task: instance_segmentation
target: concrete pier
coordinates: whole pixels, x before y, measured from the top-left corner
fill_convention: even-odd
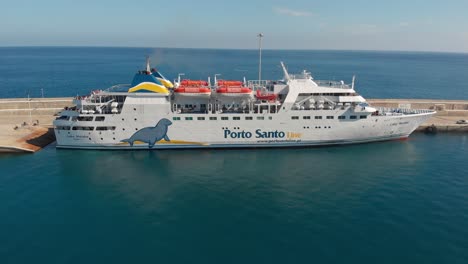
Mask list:
[[[52,121],[55,119],[55,115],[66,106],[71,106],[72,102],[72,98],[34,98],[30,99],[24,98],[16,99],[0,99],[0,152],[35,152],[55,141],[52,125]]]
[[[16,99],[0,99],[0,152],[36,152],[54,141],[55,139],[52,126],[52,122],[55,118],[57,113],[61,111],[64,107],[72,105],[72,98],[20,98]],[[417,131],[421,131],[425,132],[432,131],[443,132],[468,132],[468,124],[455,124],[459,120],[468,120],[468,100],[443,100],[421,99],[369,99],[368,101],[372,106],[379,107],[398,108],[421,109],[432,109],[437,111],[436,115],[418,128]]]
[[[436,110],[437,114],[419,127],[416,131],[423,132],[461,132],[465,133],[468,132],[468,124],[455,124],[459,120],[468,120],[468,100],[445,100],[423,99],[368,99],[368,102],[373,106],[379,107],[398,108],[421,109],[427,109]]]

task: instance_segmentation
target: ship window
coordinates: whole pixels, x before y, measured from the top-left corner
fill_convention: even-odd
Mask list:
[[[292,116],[291,119],[293,120],[297,120],[300,118],[297,116]]]
[[[94,127],[82,126],[76,126],[71,129],[73,130],[80,130],[89,131],[93,131],[94,129]]]
[[[346,116],[338,116],[338,119],[341,120],[346,119]]]
[[[360,119],[367,119],[367,116],[366,115],[362,115],[361,114]]]
[[[255,119],[260,120],[264,120],[264,117],[262,116],[257,116],[257,118]]]
[[[77,119],[77,116],[73,116],[71,120],[74,121],[78,120]]]
[[[185,120],[193,120],[193,117],[185,117]]]
[[[253,117],[248,116],[244,118],[246,119],[244,120],[253,120]]]
[[[311,119],[311,117],[309,116],[303,116],[303,119]]]
[[[271,116],[269,116],[268,119],[271,120],[274,118]]]
[[[221,117],[221,120],[228,120],[230,118],[226,117]]]
[[[114,126],[105,127],[107,126],[101,126],[103,127],[96,127],[96,131],[105,131],[110,130],[114,130],[117,128]]]
[[[334,119],[334,116],[327,116],[327,119]]]
[[[93,119],[93,117],[91,116],[80,116],[76,119],[79,121],[92,121]]]
[[[315,119],[322,119],[322,116],[315,116]]]
[[[104,121],[105,119],[105,117],[103,116],[97,116],[95,119],[95,121]]]
[[[177,121],[175,120],[180,120],[182,118],[178,117],[173,117],[173,120]]]
[[[57,129],[60,130],[70,130],[70,126],[57,126]]]
[[[357,119],[357,116],[350,116],[350,119]]]
[[[197,120],[205,120],[205,117],[197,117]]]
[[[240,120],[240,117],[233,117],[233,120]]]
[[[70,118],[67,116],[61,116],[56,119],[58,120],[67,120]]]
[[[209,120],[217,120],[217,117],[210,117]]]

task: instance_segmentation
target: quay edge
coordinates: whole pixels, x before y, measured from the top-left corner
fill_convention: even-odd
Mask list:
[[[55,140],[52,129],[52,122],[55,118],[55,115],[67,106],[71,106],[73,98],[69,97],[63,97],[61,98],[18,98],[0,99],[0,152],[25,152],[32,153],[38,151],[51,143]],[[464,133],[468,132],[468,124],[455,124],[459,120],[468,120],[468,100],[446,100],[424,99],[367,99],[372,106],[381,107],[437,110],[437,114],[419,127],[416,131],[425,132],[437,132]]]

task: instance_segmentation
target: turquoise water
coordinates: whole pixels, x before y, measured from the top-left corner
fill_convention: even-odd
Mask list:
[[[125,151],[102,151],[58,150],[52,145],[33,155],[0,155],[0,263],[299,263],[468,263],[468,134],[438,135],[413,134],[408,140],[338,147],[315,148],[231,150]],[[468,99],[464,77],[468,71],[468,55],[462,54],[321,51],[266,51],[265,60],[272,63],[284,59],[295,71],[307,67],[320,78],[350,79],[352,73],[358,73],[359,91],[366,97],[397,97]],[[46,96],[68,96],[116,83],[129,81],[142,62],[145,53],[152,53],[151,49],[53,48],[0,48],[0,97],[21,97],[28,93],[38,96],[42,86]],[[182,50],[163,50],[156,51],[160,59],[161,71],[173,79],[178,72],[192,73],[194,79],[221,72],[225,78],[256,77],[256,51]],[[280,69],[275,66],[266,66],[265,77],[280,77]],[[21,70],[28,64],[28,75]],[[175,66],[179,57],[180,67]]]
[[[436,135],[415,134],[409,140],[339,147],[265,150],[137,151],[87,151],[57,150],[52,146],[34,155],[11,155],[0,158],[1,175],[0,180],[0,258],[3,263],[29,263],[33,262],[56,263],[143,263],[314,263],[466,263],[468,259],[468,168],[467,163],[468,135]]]

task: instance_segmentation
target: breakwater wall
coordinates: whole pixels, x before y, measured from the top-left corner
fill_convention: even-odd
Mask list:
[[[49,144],[55,140],[52,127],[52,122],[55,118],[57,113],[61,111],[64,107],[72,105],[72,97],[65,97],[63,98],[28,98],[0,99],[0,152],[34,152]],[[437,114],[419,127],[416,131],[435,132],[468,132],[468,125],[464,124],[456,124],[460,120],[468,120],[468,100],[444,100],[422,99],[369,99],[368,101],[372,106],[392,108],[425,109],[437,110]]]

